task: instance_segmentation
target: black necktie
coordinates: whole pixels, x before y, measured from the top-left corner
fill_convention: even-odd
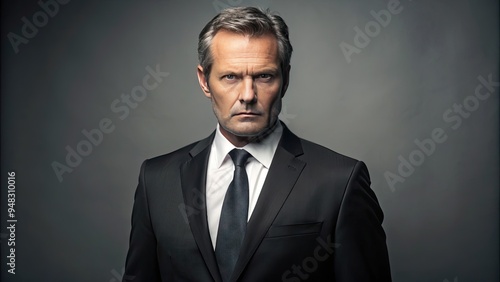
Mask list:
[[[229,281],[239,255],[240,249],[246,230],[248,214],[249,196],[249,187],[247,174],[245,168],[246,161],[251,156],[247,151],[240,149],[233,149],[229,154],[235,164],[234,177],[230,184],[225,196],[222,208],[217,236],[215,253],[221,275],[224,282]]]

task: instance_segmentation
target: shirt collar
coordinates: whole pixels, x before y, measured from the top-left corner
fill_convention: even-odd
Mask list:
[[[283,128],[280,121],[277,121],[277,124],[271,133],[259,142],[254,142],[246,144],[244,147],[237,149],[244,149],[248,152],[259,162],[265,167],[269,169],[275,152],[282,134]],[[212,146],[211,154],[214,154],[217,168],[219,168],[227,158],[231,158],[227,154],[236,147],[222,135],[219,124],[217,124],[216,132]]]

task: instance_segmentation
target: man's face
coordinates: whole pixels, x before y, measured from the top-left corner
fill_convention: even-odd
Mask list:
[[[219,31],[213,38],[211,50],[213,61],[209,79],[204,76],[202,67],[198,66],[197,72],[200,85],[205,95],[211,99],[214,111],[220,125],[222,134],[233,143],[246,143],[252,137],[256,137],[275,124],[281,108],[281,99],[285,93],[288,83],[289,67],[286,71],[281,71],[278,53],[278,44],[276,38],[272,35],[265,35],[257,37],[251,37],[225,31]]]

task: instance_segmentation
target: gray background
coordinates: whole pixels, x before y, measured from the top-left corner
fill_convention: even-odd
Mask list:
[[[117,281],[121,277],[128,245],[131,209],[140,165],[144,159],[168,152],[206,136],[213,130],[215,123],[209,100],[203,97],[195,76],[197,34],[218,11],[211,1],[74,1],[59,6],[59,10],[16,54],[6,35],[10,32],[22,35],[22,16],[32,20],[34,13],[42,9],[36,1],[2,1],[1,94],[2,236],[1,281]],[[386,231],[394,281],[499,281],[499,86],[455,129],[442,118],[446,111],[473,94],[481,76],[498,82],[499,42],[498,0],[400,1],[402,9],[348,63],[339,46],[342,42],[353,44],[356,26],[362,29],[374,18],[369,12],[387,9],[388,1],[220,0],[225,4],[259,5],[279,12],[288,23],[293,47],[291,81],[281,117],[296,134],[366,162],[370,170],[373,186],[385,213],[384,227]],[[102,118],[109,118],[115,127],[71,173],[65,173],[61,183],[50,165],[55,161],[65,165],[66,145],[75,148],[85,137],[81,131],[97,128]],[[113,101],[142,83],[147,65],[170,74],[123,120],[109,107]],[[399,157],[406,159],[418,148],[413,141],[428,139],[435,128],[442,128],[447,137],[413,172],[391,188],[384,176],[387,171],[398,173]],[[16,276],[6,273],[6,193],[7,171],[16,171],[17,187]]]

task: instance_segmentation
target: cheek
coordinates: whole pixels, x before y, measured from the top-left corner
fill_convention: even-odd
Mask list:
[[[225,114],[229,114],[229,113],[233,107],[235,102],[229,96],[225,95],[216,94],[216,93],[212,91],[212,102],[214,106],[220,113]]]
[[[280,91],[279,90],[279,86],[277,90],[270,91],[270,92],[262,102],[263,105],[266,109],[271,110],[276,107],[279,107],[281,99]]]

